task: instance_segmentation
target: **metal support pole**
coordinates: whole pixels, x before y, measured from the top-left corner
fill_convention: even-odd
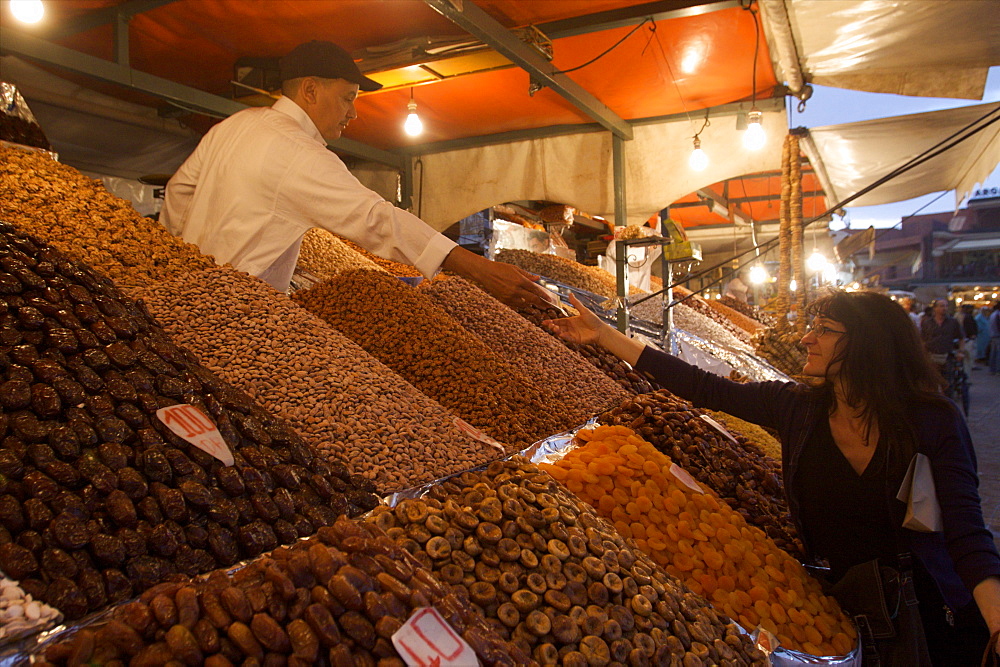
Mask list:
[[[625,162],[625,146],[624,139],[612,133],[613,179],[615,214],[615,226],[627,226],[626,191]],[[617,314],[618,329],[623,333],[628,333],[628,312],[625,305],[628,296],[627,277],[627,246],[619,240],[616,244],[616,271],[617,295],[619,299]]]
[[[627,278],[627,245],[625,241],[613,241],[615,244],[616,279],[618,300],[617,315],[617,323],[619,331],[627,334],[629,323],[629,315],[626,306],[626,300],[628,291]]]
[[[132,15],[120,10],[115,13],[114,32],[114,57],[116,64],[122,67],[130,67],[129,31],[129,25]]]
[[[674,284],[674,274],[673,265],[669,262],[663,261],[663,336],[663,351],[669,354],[677,354],[677,336],[674,335],[674,310],[671,305],[674,301],[674,288],[670,286]]]

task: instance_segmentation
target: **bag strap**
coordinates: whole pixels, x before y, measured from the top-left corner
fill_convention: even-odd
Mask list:
[[[997,666],[1000,662],[996,653],[998,645],[1000,641],[1000,630],[992,634],[988,643],[982,659],[981,667],[987,667],[990,665]]]

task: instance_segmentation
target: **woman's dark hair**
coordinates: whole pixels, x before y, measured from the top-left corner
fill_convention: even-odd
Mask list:
[[[839,376],[848,404],[858,407],[868,434],[877,423],[882,433],[908,428],[907,409],[920,402],[946,402],[941,393],[944,382],[936,367],[930,359],[918,332],[911,319],[901,306],[887,296],[874,292],[847,292],[840,290],[830,290],[807,307],[807,316],[828,318],[841,324],[846,332],[842,345],[828,367],[840,360]],[[829,380],[825,385],[832,390]]]

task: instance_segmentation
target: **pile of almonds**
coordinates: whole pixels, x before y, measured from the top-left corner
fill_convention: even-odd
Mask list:
[[[475,472],[467,472],[430,489],[424,498],[405,500],[392,509],[382,506],[365,519],[374,522],[483,615],[497,632],[543,665],[677,664],[690,665],[765,665],[768,661],[727,619],[714,611],[704,599],[687,590],[548,475],[519,456]]]
[[[602,372],[624,389],[631,394],[642,394],[654,391],[654,387],[648,379],[636,372],[625,362],[603,348],[595,344],[582,345],[566,341],[541,326],[543,321],[561,318],[566,316],[554,308],[549,308],[542,310],[533,306],[528,306],[517,310],[519,314],[541,330],[554,337],[569,349],[577,353],[593,366]]]
[[[325,320],[432,398],[493,438],[519,451],[539,440],[580,424],[565,415],[537,385],[461,326],[425,294],[394,277],[371,271],[349,271],[294,295],[293,300]]]
[[[302,269],[321,279],[325,279],[345,270],[357,269],[382,270],[378,265],[347,245],[337,236],[321,228],[313,228],[304,235],[296,267]]]
[[[33,599],[31,595],[24,592],[16,581],[4,576],[0,578],[0,641],[7,640],[32,633],[40,630],[55,623],[62,616],[57,609]]]
[[[177,340],[194,351],[208,368],[252,396],[274,414],[289,421],[315,450],[373,481],[382,492],[398,491],[486,463],[501,454],[498,450],[466,435],[454,425],[454,416],[346,337],[258,279],[230,268],[216,267],[132,291]]]
[[[732,308],[724,304],[719,299],[706,299],[705,301],[711,308],[719,313],[731,322],[752,336],[767,327],[765,325],[739,311]]]
[[[777,637],[782,646],[817,656],[847,655],[855,646],[856,632],[833,598],[823,595],[820,583],[810,577],[801,564],[780,549],[757,528],[748,526],[743,518],[711,492],[706,492],[682,469],[631,430],[622,426],[605,426],[578,432],[576,441],[579,446],[553,465],[540,466],[568,486],[613,524],[621,535],[632,538],[637,546],[693,590],[710,599],[717,608],[749,629],[761,627]]]
[[[392,275],[402,277],[421,277],[420,273],[415,267],[402,263],[380,257],[370,252],[358,244],[344,237],[337,235],[333,235],[338,239],[348,248],[354,251],[380,268]]]
[[[318,458],[292,429],[197,363],[193,355],[173,342],[137,304],[125,298],[108,279],[4,224],[0,224],[0,497],[0,569],[36,599],[56,607],[70,620],[130,597],[170,577],[206,572],[310,535],[343,513],[358,514],[379,503],[368,481]],[[167,419],[192,437],[208,433],[211,420],[222,438],[215,443],[234,457],[231,466],[174,433],[157,411],[186,403],[202,413]]]
[[[606,272],[596,267],[588,267],[569,259],[554,255],[535,253],[527,250],[503,249],[496,254],[495,260],[515,265],[529,272],[547,277],[553,280],[601,295],[607,298],[612,298],[616,295],[615,278]]]
[[[803,552],[788,512],[780,474],[780,465],[754,445],[744,439],[731,440],[701,418],[702,411],[683,406],[679,399],[664,389],[653,393],[634,397],[598,418],[601,424],[627,426],[692,474],[697,480],[717,493],[751,524],[761,529],[780,547],[792,555],[800,556]]]
[[[128,202],[108,193],[100,182],[87,177],[71,167],[59,163],[44,154],[0,146],[0,210],[8,221],[15,221],[20,229],[64,252],[72,260],[85,263],[110,277],[120,286],[139,285],[214,265],[212,258],[201,254],[197,247],[171,235],[162,225],[138,214]]]
[[[41,665],[121,664],[144,665],[284,665],[302,667],[319,664],[341,667],[360,665],[403,667],[405,663],[390,640],[417,608],[433,606],[477,654],[483,665],[526,665],[528,656],[490,631],[481,618],[375,527],[342,519],[310,539],[270,553],[232,574],[219,570],[200,582],[162,584],[144,593],[139,599],[115,609],[108,620],[61,638],[46,648]]]
[[[421,283],[420,290],[427,294],[466,329],[481,338],[488,346],[547,391],[566,407],[567,417],[578,424],[582,424],[595,414],[621,402],[629,395],[625,390],[582,358],[481,289],[459,277]]]

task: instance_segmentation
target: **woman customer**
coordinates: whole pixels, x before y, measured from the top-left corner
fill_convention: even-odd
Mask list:
[[[956,406],[942,396],[940,379],[906,313],[888,297],[874,293],[833,291],[809,305],[810,331],[801,339],[809,354],[802,373],[817,379],[816,387],[790,382],[735,383],[639,343],[605,324],[574,299],[581,315],[544,323],[567,341],[599,344],[694,405],[717,410],[778,430],[782,443],[783,475],[791,514],[810,554],[826,559],[830,565],[830,582],[838,582],[850,569],[873,560],[907,571],[907,561],[912,561],[913,581],[928,652],[933,665],[978,665],[991,633],[1000,631],[1000,556],[984,523],[977,488],[978,478],[969,430]],[[895,498],[911,460],[918,451],[929,457],[943,521],[943,532],[925,533],[903,528],[906,506]],[[902,667],[927,664],[926,656],[904,666],[890,645],[881,644],[882,664],[899,664]]]

